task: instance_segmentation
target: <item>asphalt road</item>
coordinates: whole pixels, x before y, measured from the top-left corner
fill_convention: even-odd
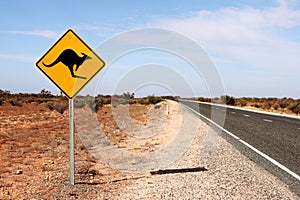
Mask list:
[[[221,126],[241,139],[286,167],[298,175],[300,175],[300,119],[272,115],[259,113],[254,112],[219,106],[186,101],[180,102],[192,108],[209,119],[211,119]],[[222,123],[222,119],[220,120],[225,113],[226,115],[224,125]]]

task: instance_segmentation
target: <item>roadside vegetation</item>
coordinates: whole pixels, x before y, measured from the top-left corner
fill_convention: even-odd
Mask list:
[[[165,100],[165,99],[178,100],[179,97],[167,96],[160,96],[150,95],[146,97],[139,98],[135,98],[133,93],[126,92],[120,95],[102,95],[100,94],[95,97],[87,95],[88,96],[77,96],[74,100],[74,108],[82,108],[87,107],[91,109],[96,112],[100,109],[105,105],[112,104],[113,106],[129,104],[140,104],[144,105],[155,104]],[[40,104],[44,105],[48,109],[56,111],[62,114],[68,109],[68,100],[63,94],[59,95],[54,95],[49,91],[42,89],[38,94],[30,93],[32,94],[25,93],[21,93],[13,94],[9,91],[5,90],[0,90],[0,106],[4,104],[9,104],[12,106],[22,106],[25,104],[33,103],[34,104]]]
[[[271,97],[267,98],[247,97],[237,98],[227,95],[219,97],[213,98],[197,97],[199,98],[188,98],[190,99],[205,102],[209,102],[241,107],[249,108],[274,112],[292,114],[300,115],[300,99],[294,99],[285,97],[283,98],[279,98]],[[110,104],[113,106],[129,104],[141,104],[143,105],[156,104],[167,99],[178,101],[179,97],[177,96],[160,96],[150,95],[146,97],[136,98],[133,93],[126,92],[122,94],[108,95],[102,95],[100,94],[95,97],[87,95],[88,96],[77,96],[74,101],[75,108],[79,108],[88,107],[96,112],[104,106]],[[62,94],[58,95],[54,95],[50,92],[44,89],[42,89],[39,93],[35,94],[21,93],[13,94],[9,91],[5,90],[0,90],[0,105],[9,104],[12,106],[21,106],[28,103],[41,104],[47,108],[58,112],[62,114],[68,109],[68,99]]]
[[[221,98],[209,98],[199,97],[193,100],[196,100],[204,102],[210,102],[215,103],[224,104],[232,106],[244,107],[267,111],[283,113],[292,114],[296,114],[296,115],[300,114],[300,99],[294,99],[285,97],[281,98],[270,97],[268,98],[247,97],[237,98],[226,95],[224,96],[219,97]]]

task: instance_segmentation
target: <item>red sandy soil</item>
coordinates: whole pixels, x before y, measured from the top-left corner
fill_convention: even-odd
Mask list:
[[[77,132],[75,132],[75,186],[71,185],[69,181],[69,133],[68,110],[62,114],[50,110],[43,104],[31,103],[20,106],[13,106],[6,103],[0,106],[0,199],[110,199],[120,195],[122,190],[126,185],[130,184],[128,175],[109,168],[97,162],[88,152],[79,139]],[[102,116],[100,120],[108,127],[116,126],[111,118],[111,113],[110,106],[105,106],[98,111],[98,116]],[[130,113],[134,116],[144,116],[137,119],[142,123],[147,123],[147,106],[131,105]]]

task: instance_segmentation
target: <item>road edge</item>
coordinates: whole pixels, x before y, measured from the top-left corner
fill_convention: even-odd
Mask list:
[[[188,106],[180,102],[181,101],[187,101],[196,103],[200,103],[196,101],[186,100],[179,100],[178,103],[182,104],[182,105],[200,118],[211,124],[211,125],[225,133],[226,133],[225,139],[239,150],[250,159],[258,164],[276,176],[290,187],[293,192],[299,196],[300,196],[300,176],[283,165],[266,154],[260,151],[246,142],[242,140],[237,136],[211,120]],[[268,163],[272,163],[272,165],[277,168],[271,169],[271,167],[268,167]],[[251,153],[245,151],[249,150],[257,155],[251,155]],[[294,181],[290,181],[288,177],[289,177]],[[219,134],[223,137],[225,135]],[[208,103],[206,104],[213,105],[209,103]],[[258,154],[260,158],[257,157]]]

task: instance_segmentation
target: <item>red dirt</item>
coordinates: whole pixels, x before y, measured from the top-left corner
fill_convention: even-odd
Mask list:
[[[0,199],[100,199],[110,199],[114,196],[118,196],[126,184],[130,184],[126,175],[112,169],[108,168],[94,160],[82,144],[76,132],[75,133],[75,161],[76,165],[75,170],[75,187],[69,183],[69,132],[68,111],[65,111],[63,115],[57,112],[47,109],[44,104],[31,103],[20,106],[14,106],[6,103],[0,106]],[[107,107],[98,110],[98,116],[107,116],[100,119],[106,123],[113,123]],[[131,113],[136,116],[145,113],[145,109],[139,108],[135,109],[133,104],[133,109],[129,109]],[[147,115],[143,115],[145,117],[137,119],[142,123],[147,123]]]

